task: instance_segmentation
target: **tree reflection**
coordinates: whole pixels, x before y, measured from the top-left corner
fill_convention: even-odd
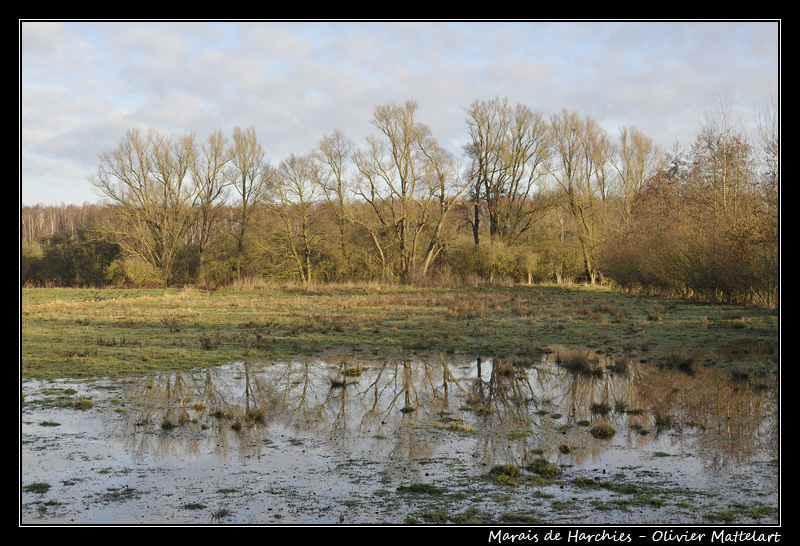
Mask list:
[[[615,446],[639,449],[651,442],[662,442],[658,449],[698,450],[712,468],[765,452],[777,454],[777,378],[769,376],[736,380],[730,373],[701,367],[692,374],[628,361],[623,367],[607,358],[602,360],[602,373],[584,374],[560,365],[547,355],[540,359],[478,359],[464,362],[398,361],[353,363],[312,361],[276,363],[237,363],[204,371],[163,373],[133,385],[125,395],[128,409],[124,423],[129,448],[140,455],[165,456],[178,450],[184,455],[200,454],[200,447],[213,442],[214,450],[221,455],[236,447],[242,456],[257,455],[272,427],[289,427],[297,433],[312,436],[340,451],[361,449],[368,442],[393,445],[388,456],[396,461],[431,457],[445,442],[464,442],[464,451],[486,464],[515,462],[521,466],[535,457],[547,457],[579,465]],[[612,439],[597,440],[588,433],[592,425],[603,422],[617,431]]]

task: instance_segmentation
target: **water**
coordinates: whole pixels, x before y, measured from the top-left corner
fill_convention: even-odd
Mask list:
[[[779,432],[777,380],[769,377],[734,380],[726,373],[701,368],[692,374],[634,363],[618,374],[605,367],[601,375],[574,374],[547,357],[529,362],[441,361],[232,363],[213,369],[93,382],[25,382],[21,421],[21,524],[392,524],[409,523],[678,524],[707,523],[776,524],[779,514]],[[507,463],[523,469],[517,484],[497,484],[488,475],[493,467]],[[561,474],[545,481],[527,465],[542,458],[559,466]],[[597,439],[591,432],[600,423],[613,427],[613,438]],[[435,490],[416,494],[406,487],[422,483]],[[51,486],[44,492],[27,491],[28,485],[43,482]],[[72,403],[90,398],[92,407],[77,410]]]

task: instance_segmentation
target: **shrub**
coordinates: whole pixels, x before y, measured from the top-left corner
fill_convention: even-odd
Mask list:
[[[115,286],[145,286],[157,284],[157,275],[153,267],[149,264],[140,259],[129,257],[124,257],[113,261],[109,266],[106,273],[110,283]]]

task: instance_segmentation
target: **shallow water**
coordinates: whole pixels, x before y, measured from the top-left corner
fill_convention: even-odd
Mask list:
[[[232,363],[218,368],[112,381],[23,383],[24,400],[21,417],[21,524],[372,524],[429,523],[656,524],[777,524],[779,515],[779,431],[777,381],[772,378],[735,382],[728,374],[702,369],[693,374],[636,364],[618,374],[606,369],[601,377],[575,374],[546,358],[536,362],[446,361]],[[515,484],[500,484],[490,479],[490,469],[507,463],[524,469]],[[559,466],[561,474],[545,481],[526,465],[542,458]],[[590,431],[599,423],[611,424],[615,432],[611,439],[596,439]],[[28,491],[30,484],[49,483],[47,491]],[[419,483],[436,488],[419,492],[406,489]],[[77,401],[91,399],[92,407],[77,410]],[[656,423],[656,415],[669,417],[664,427]]]

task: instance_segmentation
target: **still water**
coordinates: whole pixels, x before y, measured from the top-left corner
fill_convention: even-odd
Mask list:
[[[21,524],[437,524],[483,523],[568,524],[777,524],[779,517],[779,389],[776,377],[741,377],[711,369],[680,370],[633,362],[603,364],[592,373],[579,373],[546,356],[526,361],[467,360],[355,362],[306,360],[290,362],[232,363],[217,368],[105,381],[75,382],[24,382],[20,437]],[[492,471],[503,464],[520,469],[512,480],[498,481]],[[558,470],[553,475],[538,474],[535,463],[545,460]]]

